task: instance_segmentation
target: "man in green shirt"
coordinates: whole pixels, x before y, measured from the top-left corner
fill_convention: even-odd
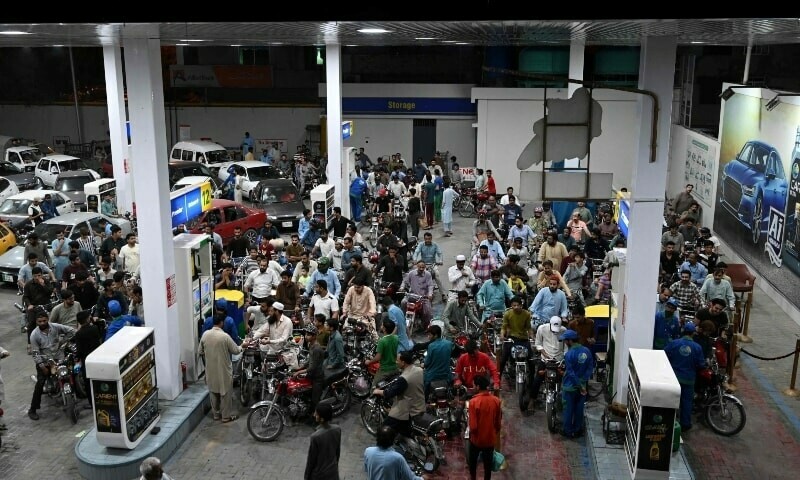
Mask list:
[[[387,318],[383,320],[382,327],[383,337],[378,341],[376,349],[376,355],[371,359],[367,361],[367,364],[380,362],[380,366],[373,380],[372,388],[376,388],[378,383],[382,380],[392,375],[398,371],[396,360],[399,341],[398,337],[394,332],[396,327],[394,322]]]
[[[499,371],[501,375],[504,371],[505,365],[511,352],[512,345],[521,345],[527,348],[530,357],[530,339],[532,335],[531,324],[531,313],[527,310],[523,308],[521,299],[518,297],[511,298],[511,309],[505,312],[500,333],[500,337],[503,342],[503,348],[499,366]],[[511,342],[505,342],[506,337],[513,341]]]

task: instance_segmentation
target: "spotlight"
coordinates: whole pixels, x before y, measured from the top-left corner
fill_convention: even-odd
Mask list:
[[[732,97],[735,93],[731,87],[729,87],[724,90],[720,96],[724,102],[725,101],[726,101]]]

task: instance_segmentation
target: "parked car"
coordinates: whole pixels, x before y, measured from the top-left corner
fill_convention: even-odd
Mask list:
[[[276,179],[285,178],[280,170],[274,167],[259,161],[239,161],[235,162],[231,162],[219,165],[218,178],[224,183],[229,176],[228,169],[232,164],[245,169],[245,179],[242,185],[243,196],[251,200],[251,194],[253,190],[261,180]]]
[[[87,209],[86,202],[86,195],[84,189],[85,184],[98,180],[99,176],[94,170],[79,170],[77,171],[66,171],[59,174],[54,185],[54,190],[64,193],[71,198],[73,202],[73,206],[75,210],[84,211]]]
[[[224,163],[230,162],[232,159],[225,147],[216,143],[206,140],[189,140],[176,143],[172,148],[170,155],[170,160],[179,160],[199,162],[209,166],[217,166]]]
[[[57,154],[43,157],[39,162],[35,170],[35,176],[40,179],[43,184],[49,187],[54,186],[58,176],[61,172],[69,171],[84,170],[88,169],[87,165],[80,159],[74,156]],[[100,177],[98,173],[92,170],[93,173],[96,174],[96,179]]]
[[[259,181],[253,191],[253,195],[251,199],[257,208],[264,209],[268,217],[276,227],[296,231],[299,225],[299,221],[303,216],[304,204],[295,184],[290,179],[271,179]]]
[[[36,197],[44,198],[45,194],[50,194],[60,215],[65,215],[74,211],[75,209],[72,199],[64,193],[59,192],[52,190],[29,190],[17,194],[7,198],[0,204],[0,221],[5,222],[13,229],[18,231],[23,224],[31,225],[28,219],[28,208]],[[21,229],[26,230],[30,227]]]
[[[191,185],[199,185],[208,182],[212,184],[212,198],[220,198],[221,192],[219,185],[219,181],[215,178],[210,176],[187,176],[180,179],[172,185],[171,190],[172,192]]]
[[[37,163],[46,154],[42,152],[50,153],[53,150],[43,144],[39,144],[32,140],[27,140],[19,138],[7,136],[0,136],[0,160],[7,161],[15,165],[24,171],[33,172]]]
[[[235,227],[241,227],[243,234],[249,239],[251,243],[255,243],[258,235],[258,231],[267,219],[266,212],[253,209],[229,200],[214,199],[210,209],[185,226],[190,233],[201,233],[206,223],[214,223],[216,226],[214,231],[222,237],[223,244],[226,245],[233,237]]]
[[[15,183],[3,177],[0,177],[0,201],[4,201],[5,199],[15,195],[19,194],[19,189]]]
[[[8,225],[0,223],[0,255],[4,254],[7,251],[17,245],[17,240],[16,235],[12,229],[8,227]]]
[[[174,186],[176,182],[185,177],[196,176],[201,176],[215,178],[216,180],[217,176],[209,169],[209,167],[201,163],[192,161],[170,160],[168,164],[168,176],[170,188]]]
[[[56,237],[57,232],[63,231],[70,240],[77,239],[80,235],[80,229],[85,226],[96,232],[100,231],[98,224],[100,218],[104,218],[114,225],[118,225],[122,229],[123,237],[131,231],[131,223],[124,218],[106,216],[101,214],[90,212],[73,212],[44,221],[36,226],[33,232],[37,234],[40,241],[49,246]],[[24,245],[17,245],[0,256],[0,277],[3,282],[12,283],[16,282],[19,269],[24,265]]]
[[[25,171],[19,167],[7,161],[0,161],[0,175],[15,183],[20,191],[24,191],[43,187],[43,182],[35,176],[34,172]]]
[[[788,184],[779,153],[773,146],[763,142],[754,140],[746,142],[739,154],[724,167],[720,177],[719,194],[719,203],[743,225],[750,230],[750,238],[753,244],[758,244],[768,229],[768,223],[771,207],[784,214],[786,208]]]

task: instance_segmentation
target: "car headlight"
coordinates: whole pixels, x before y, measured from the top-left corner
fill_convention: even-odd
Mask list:
[[[271,221],[276,221],[277,219],[277,217],[272,215],[267,215],[267,218]]]
[[[742,187],[742,191],[743,195],[749,196],[753,196],[755,192],[755,187],[754,185],[746,186],[748,185],[743,185]]]

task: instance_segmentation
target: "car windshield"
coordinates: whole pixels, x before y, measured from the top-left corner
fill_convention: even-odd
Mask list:
[[[256,181],[270,179],[274,179],[281,178],[279,172],[273,167],[264,165],[255,167],[247,168],[247,175],[248,179],[252,181]]]
[[[189,176],[203,176],[212,177],[214,176],[209,168],[202,163],[192,162],[193,164],[189,166],[185,166],[170,168],[170,178],[171,184],[173,184],[182,178]]]
[[[750,158],[750,164],[753,169],[760,172],[764,172],[766,168],[767,159],[770,153],[770,149],[760,145],[754,145],[754,149]]]
[[[32,149],[30,150],[26,150],[18,153],[25,164],[36,163],[44,156],[38,149]]]
[[[52,223],[42,223],[35,227],[33,232],[38,234],[39,240],[49,245],[56,237],[57,233],[61,231],[65,232],[65,233],[68,238],[74,227],[74,225],[67,225]]]
[[[5,161],[1,161],[0,164],[0,174],[5,175],[11,175],[18,174],[24,172],[20,168],[15,165]]]
[[[284,203],[295,202],[299,197],[296,187],[292,185],[283,185],[279,186],[265,186],[261,194],[261,202],[265,204]]]
[[[206,158],[208,163],[211,164],[221,163],[233,161],[232,160],[227,150],[216,150],[214,151],[210,151],[205,153]]]
[[[90,177],[86,176],[79,176],[77,177],[70,177],[57,180],[54,188],[56,191],[67,192],[84,191],[84,185],[94,180]]]
[[[0,206],[0,214],[11,215],[27,215],[27,209],[33,201],[29,199],[19,199],[7,198]]]
[[[59,161],[58,164],[60,168],[60,171],[73,171],[80,170],[88,168],[81,159],[73,159],[71,160]]]

